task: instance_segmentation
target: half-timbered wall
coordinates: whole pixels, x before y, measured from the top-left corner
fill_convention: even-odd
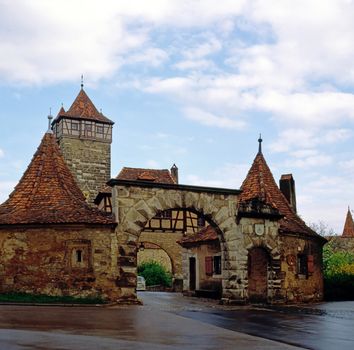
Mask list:
[[[57,139],[59,139],[62,137],[71,137],[78,138],[76,137],[98,140],[104,142],[112,142],[112,126],[109,124],[102,123],[94,121],[71,119],[67,118],[63,118],[56,122],[53,127],[53,130]]]

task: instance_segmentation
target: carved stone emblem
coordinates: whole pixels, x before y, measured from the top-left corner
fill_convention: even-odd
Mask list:
[[[255,224],[255,231],[256,235],[261,236],[264,234],[265,228],[263,224]]]

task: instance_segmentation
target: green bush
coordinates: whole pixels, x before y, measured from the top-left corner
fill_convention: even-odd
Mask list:
[[[334,252],[334,250],[329,242],[324,248],[323,253],[324,281],[325,300],[353,300],[354,296],[354,254],[347,252]]]
[[[165,287],[170,287],[172,284],[172,277],[170,273],[160,264],[159,263],[154,261],[149,261],[151,262],[145,262],[138,266],[138,275],[142,276],[146,279],[146,286],[161,285]]]

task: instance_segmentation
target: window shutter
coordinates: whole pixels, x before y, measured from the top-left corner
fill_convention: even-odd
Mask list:
[[[211,276],[213,273],[213,257],[209,256],[205,257],[205,271],[206,275]]]
[[[308,273],[314,273],[314,256],[312,255],[308,255],[307,257]]]

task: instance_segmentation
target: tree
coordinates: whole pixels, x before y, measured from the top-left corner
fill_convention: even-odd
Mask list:
[[[317,223],[311,222],[308,225],[311,229],[320,235],[325,237],[326,236],[332,236],[336,235],[336,234],[333,228],[332,228],[325,222],[321,220],[320,219]]]

